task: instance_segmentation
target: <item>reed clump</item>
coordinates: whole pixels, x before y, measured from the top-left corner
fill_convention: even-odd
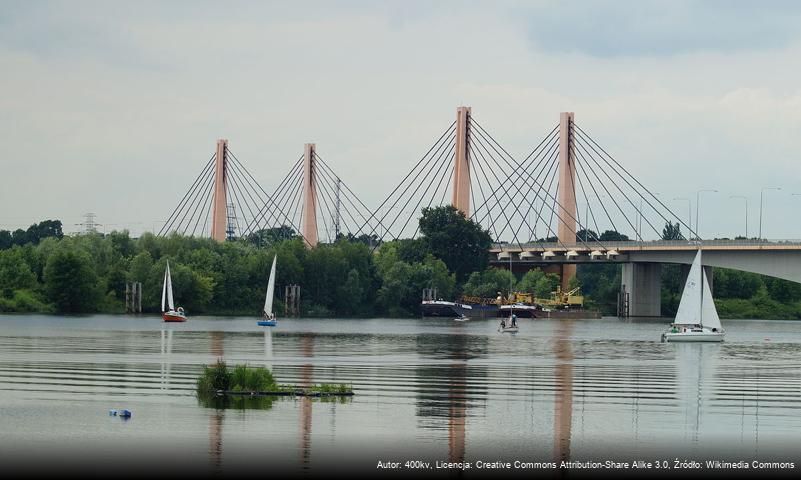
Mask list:
[[[325,383],[308,386],[294,386],[277,383],[271,371],[264,367],[252,367],[245,365],[235,365],[232,369],[220,359],[213,365],[204,367],[203,372],[197,381],[197,392],[199,396],[205,396],[221,394],[251,393],[268,394],[294,394],[307,395],[312,394],[335,395],[353,395],[352,385],[344,384],[329,384]]]

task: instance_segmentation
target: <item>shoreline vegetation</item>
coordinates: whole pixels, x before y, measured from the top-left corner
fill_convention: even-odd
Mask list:
[[[191,315],[259,315],[273,256],[278,255],[275,308],[279,316],[284,314],[283,286],[301,285],[301,314],[305,317],[419,317],[422,289],[435,288],[439,299],[454,300],[463,295],[494,298],[499,291],[506,296],[511,289],[547,298],[556,287],[559,276],[535,268],[516,278],[508,270],[490,267],[488,249],[492,242],[491,234],[450,206],[423,209],[419,221],[420,237],[383,242],[374,235],[341,235],[335,242],[307,250],[298,235],[289,226],[260,230],[244,238],[221,243],[208,239],[173,234],[160,238],[148,232],[132,239],[127,231],[64,236],[59,220],[47,220],[13,232],[0,229],[0,313],[124,313],[126,281],[143,283],[142,313],[159,313],[163,273],[169,259],[176,301]],[[713,276],[714,299],[721,318],[801,319],[801,284],[740,271],[715,268]],[[580,264],[573,285],[581,286],[586,308],[600,310],[603,315],[614,315],[621,278],[620,264]],[[662,316],[674,316],[683,286],[680,265],[662,265]],[[625,234],[606,230],[597,237],[602,241],[628,240]],[[677,225],[665,225],[665,239],[682,239]],[[594,232],[579,231],[579,239],[595,236]]]
[[[239,364],[230,369],[225,362],[219,359],[216,364],[209,366],[204,366],[204,371],[198,379],[196,388],[198,397],[217,397],[231,395],[258,396],[297,396],[320,397],[353,396],[354,392],[351,385],[345,384],[317,384],[306,386],[279,384],[275,381],[271,371],[264,367],[255,367]]]

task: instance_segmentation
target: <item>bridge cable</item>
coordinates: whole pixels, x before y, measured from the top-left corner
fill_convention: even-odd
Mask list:
[[[613,204],[615,205],[625,220],[634,231],[636,236],[637,229],[631,222],[623,210],[606,187],[605,183],[603,183],[596,172],[596,177],[604,188]],[[628,197],[621,187],[614,182],[611,177],[601,165],[597,161],[593,156],[588,154],[589,158],[595,163],[598,168],[621,194],[631,203]],[[579,151],[584,149],[584,146],[582,142],[576,142],[576,144],[579,148]]]
[[[455,168],[455,151],[454,154],[449,156],[447,161],[442,163],[441,167],[450,164],[450,169],[446,168],[442,175],[440,177],[439,181],[434,189],[427,205],[425,208],[427,209],[431,208],[432,202],[436,199],[438,195],[437,193],[442,185],[443,181],[446,177],[445,173],[448,173],[447,178],[449,179],[445,186],[439,205],[443,205],[445,195],[448,190],[448,184],[452,178]],[[412,238],[416,238],[420,226],[418,221],[414,233],[412,234]],[[426,191],[420,199],[424,199],[428,190],[433,182],[426,189]],[[439,169],[436,175],[439,174]],[[409,219],[412,219],[411,215]]]
[[[476,124],[481,131],[492,139],[493,143],[491,144],[495,149],[494,145],[501,149],[508,157],[514,160],[508,152],[496,141],[492,137],[481,125],[476,122]],[[556,198],[550,194],[547,190],[546,192],[554,201],[554,205],[559,205],[560,209],[562,207]],[[566,209],[562,208],[574,222],[578,223],[578,220],[571,214]],[[532,179],[530,174],[524,171],[523,173],[531,180],[536,184],[540,184],[535,180],[537,179]],[[569,226],[566,220],[562,219],[561,216],[557,215],[557,218],[565,224]],[[589,249],[589,246],[586,242],[581,242],[586,245]]]
[[[254,226],[258,226],[258,222],[262,220],[266,220],[266,214],[270,212],[270,223],[280,219],[279,215],[268,209],[268,203],[276,207],[276,203],[273,198],[275,194],[271,195],[266,192],[247,169],[242,162],[240,162],[236,156],[232,154],[234,160],[238,169],[241,169],[250,180],[259,188],[266,199],[263,206],[259,209],[258,218],[253,220],[246,230],[246,234],[251,232]],[[295,163],[288,173],[284,178],[278,188],[283,188],[283,186],[293,173],[301,169],[300,165],[303,157],[301,156]],[[283,213],[282,209],[278,208],[278,213]],[[289,226],[294,226],[291,221]]]
[[[441,153],[439,155],[436,159],[432,156],[417,173],[412,179],[401,194],[397,198],[389,208],[389,211],[382,216],[381,219],[382,223],[393,207],[394,208],[404,197],[404,196],[408,191],[415,183],[418,177],[427,169],[429,174],[437,164],[439,162],[440,162],[445,152],[446,151],[441,148],[450,142],[443,142],[441,146],[436,150]],[[403,211],[408,205],[412,198],[416,193],[419,189],[421,184],[418,184],[412,193],[401,208],[401,210],[398,214],[389,225],[385,234],[391,229],[403,213]],[[414,172],[414,170],[406,177],[407,179],[410,174]],[[381,203],[383,206],[386,202],[386,201]],[[370,234],[374,233],[374,228],[373,230]],[[403,181],[399,186],[403,185]],[[383,235],[381,239],[383,242]],[[379,205],[379,210],[381,207]]]
[[[214,164],[214,160],[216,156],[215,152],[211,157],[207,163],[188,190],[177,206],[168,218],[158,233],[157,236],[164,234],[169,230],[168,223],[171,225],[174,221],[173,216],[177,213],[196,186],[207,173],[210,166]]]
[[[201,218],[204,218],[204,226],[200,233],[202,236],[206,230],[206,226],[211,210],[213,203],[211,200],[213,196],[214,185],[216,176],[216,171],[215,174],[210,177],[210,181],[208,182],[207,191],[204,195],[203,203],[196,221],[190,236],[194,236],[197,228],[199,226]],[[206,209],[206,203],[210,206],[207,214],[203,216],[203,213]],[[194,218],[194,211],[192,215]]]
[[[185,235],[195,216],[201,203],[200,200],[203,199],[204,206],[208,198],[212,195],[216,174],[215,169],[211,169],[204,181],[203,188],[197,190],[196,194],[192,198],[188,204],[189,207],[175,228],[175,231],[180,231],[182,235]],[[182,228],[183,224],[188,215],[188,221],[186,227]],[[201,207],[200,214],[202,215],[203,210]],[[199,216],[196,225],[199,223],[200,218]],[[196,207],[192,210],[192,206]],[[192,234],[194,236],[194,229]],[[189,213],[191,208],[191,214]]]
[[[371,219],[375,216],[384,205],[403,184],[406,180],[428,156],[431,152],[454,128],[456,122],[454,120],[442,135],[413,167],[412,169],[390,193],[380,205],[376,209],[372,211],[370,218]],[[356,232],[357,236],[367,224],[370,219]],[[372,228],[371,234],[375,234],[375,228]]]
[[[258,211],[257,216],[246,229],[246,233],[253,232],[255,228],[260,227],[262,220],[269,224],[275,224],[276,220],[280,220],[279,214],[284,212],[277,204],[274,197],[279,197],[278,202],[282,201],[283,197],[281,194],[286,187],[288,182],[292,182],[302,169],[301,162],[302,164],[302,155],[290,169],[286,176],[282,180],[273,195],[268,194],[255,180],[250,173],[239,160],[234,157],[238,167],[243,169],[248,177],[252,179],[262,192],[266,199]],[[269,209],[270,205],[277,207],[278,213]],[[290,220],[290,226],[295,226]],[[268,213],[270,217],[268,221],[267,217]]]
[[[660,200],[641,183],[607,152],[590,136],[583,131],[580,126],[576,125],[577,131],[581,134],[585,135],[590,142],[596,146],[613,162],[622,170],[660,205],[683,225],[695,236],[697,237],[697,233]],[[656,212],[658,210],[652,206],[652,207]]]
[[[444,161],[440,162],[433,176],[430,171],[428,175],[431,179],[423,192],[420,196],[420,199],[413,209],[412,213],[400,229],[399,233],[404,231],[422,203],[425,199],[431,187],[438,177],[443,177],[448,172],[448,168],[442,169],[448,164],[455,165],[453,160],[455,156],[450,154],[455,150],[455,143],[453,143],[448,151],[445,155]],[[436,196],[436,189],[432,194],[431,199],[432,201]],[[415,229],[415,232],[412,236],[413,239],[419,229]],[[417,194],[417,190],[412,194],[413,195]],[[440,171],[444,171],[442,175],[440,175]],[[438,187],[442,180],[437,183]],[[430,200],[429,202],[429,207],[431,204]],[[432,167],[431,171],[435,170]]]

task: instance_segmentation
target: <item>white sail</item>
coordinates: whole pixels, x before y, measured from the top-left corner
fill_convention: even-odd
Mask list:
[[[703,294],[701,312],[701,325],[713,329],[722,330],[722,328],[718,314],[716,309],[706,273],[704,271],[703,276]]]
[[[167,304],[171,312],[175,310],[173,299],[173,293],[170,273],[169,262],[167,262],[165,281],[165,285],[167,298]],[[162,305],[162,309],[164,308]]]
[[[166,293],[167,285],[167,278],[168,272],[169,271],[165,270],[163,285],[161,304],[161,312],[165,312]]]
[[[268,315],[273,315],[273,302],[275,282],[276,266],[277,254],[273,259],[268,285],[264,306],[264,313]]]
[[[693,262],[688,275],[676,315],[675,324],[690,325],[694,325],[701,324],[701,304],[703,291],[702,288],[702,278],[701,251],[699,250]]]

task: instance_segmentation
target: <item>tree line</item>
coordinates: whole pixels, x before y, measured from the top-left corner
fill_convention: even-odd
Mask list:
[[[123,313],[126,282],[143,282],[143,309],[147,312],[159,312],[165,263],[170,262],[176,303],[192,314],[259,314],[274,254],[278,256],[276,307],[282,313],[283,285],[301,285],[302,314],[322,316],[418,316],[422,289],[435,287],[440,298],[451,300],[463,295],[495,298],[498,292],[523,291],[547,298],[560,282],[558,276],[534,269],[519,278],[507,270],[489,267],[490,234],[451,206],[423,209],[419,224],[420,237],[382,243],[374,236],[342,236],[331,244],[322,244],[310,250],[290,227],[261,231],[242,239],[220,243],[209,239],[174,235],[159,237],[149,233],[132,239],[127,231],[63,236],[59,220],[48,220],[14,232],[0,231],[0,312]],[[748,273],[715,268],[714,293],[721,317],[774,318],[801,318],[801,285]],[[597,308],[606,314],[615,314],[621,274],[620,264],[580,264],[573,285],[581,286],[589,308]],[[667,264],[663,268],[662,314],[674,315],[683,286],[680,266]],[[597,233],[583,230],[578,237],[605,241],[626,240],[626,236],[614,231]],[[666,226],[665,235],[681,239],[677,225]]]

